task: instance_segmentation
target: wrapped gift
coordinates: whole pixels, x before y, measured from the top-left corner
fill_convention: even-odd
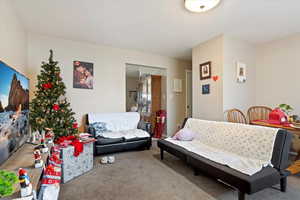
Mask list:
[[[80,149],[80,153],[78,153],[78,149],[76,152],[75,146],[69,145],[65,148],[61,148],[62,170],[62,183],[65,183],[89,171],[93,168],[93,141],[85,143],[82,143],[82,147],[84,148]]]
[[[56,185],[49,185],[47,186],[43,185],[41,186],[38,198],[38,200],[58,200],[59,193],[60,187],[58,184]]]

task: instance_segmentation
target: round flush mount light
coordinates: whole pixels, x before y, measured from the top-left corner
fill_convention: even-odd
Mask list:
[[[204,12],[209,10],[215,7],[219,4],[221,0],[185,0],[185,8],[190,11],[193,12]]]

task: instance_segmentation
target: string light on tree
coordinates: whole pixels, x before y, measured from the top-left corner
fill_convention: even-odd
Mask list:
[[[70,107],[70,103],[66,99],[65,94],[66,94],[65,90],[66,88],[60,76],[60,69],[57,61],[53,61],[53,52],[54,51],[50,50],[50,55],[48,63],[43,62],[41,68],[42,68],[40,73],[37,77],[38,82],[36,86],[35,97],[32,101],[30,105],[30,121],[33,131],[39,131],[40,135],[44,130],[46,133],[49,128],[53,131],[55,139],[61,136],[65,136],[74,135],[78,133],[77,126],[73,125],[77,123],[74,117],[75,114]]]

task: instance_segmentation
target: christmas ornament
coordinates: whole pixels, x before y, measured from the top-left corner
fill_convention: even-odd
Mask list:
[[[38,149],[37,148],[34,152],[35,166],[35,168],[39,168],[43,166],[43,160],[40,159],[42,159],[40,150]]]
[[[19,179],[21,190],[21,197],[27,197],[31,195],[32,195],[32,184],[30,182],[29,175],[28,177],[27,171],[21,168],[20,167],[18,174],[19,172]]]
[[[53,110],[57,111],[61,108],[60,107],[58,104],[54,104],[52,108],[53,108]]]
[[[45,137],[48,139],[53,137],[54,135],[53,131],[51,131],[53,130],[49,128],[45,128],[46,132]]]
[[[51,89],[53,86],[50,82],[48,83],[42,84],[42,87],[45,89]]]
[[[53,185],[51,184],[58,185],[60,183],[61,177],[61,167],[56,167],[51,164],[49,164],[46,168],[44,172],[44,174],[41,183],[42,186]]]
[[[61,78],[61,72],[57,62],[53,60],[53,52],[51,49],[49,60],[48,62],[43,62],[41,68],[41,73],[37,77],[38,85],[38,89],[34,94],[35,97],[32,100],[30,104],[30,124],[33,131],[37,131],[41,133],[46,128],[51,128],[55,134],[53,139],[56,139],[61,136],[67,136],[72,135],[77,133],[79,131],[72,126],[76,121],[74,117],[74,113],[70,107],[70,104],[66,101],[65,92],[66,88]],[[60,99],[64,100],[61,103]],[[51,87],[51,92],[49,90]]]
[[[51,155],[56,155],[59,159],[60,157],[60,147],[57,145],[55,145],[51,147]]]
[[[78,128],[78,123],[73,123],[73,128],[76,129]]]
[[[47,153],[48,152],[48,148],[46,144],[45,145],[45,141],[42,137],[41,142],[41,144],[34,149],[38,149],[43,153]]]
[[[52,144],[53,143],[54,131],[53,133],[52,129],[48,128],[44,128],[46,129],[45,137],[47,141],[47,144]]]

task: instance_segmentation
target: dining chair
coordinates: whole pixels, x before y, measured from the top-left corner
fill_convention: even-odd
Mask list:
[[[254,107],[250,107],[247,112],[249,122],[251,125],[251,121],[258,120],[268,120],[269,118],[269,114],[272,110],[271,108],[264,106],[252,106]]]
[[[238,109],[231,109],[226,111],[225,112],[225,117],[228,122],[237,123],[247,124],[247,120],[245,116],[242,111],[241,111]]]

